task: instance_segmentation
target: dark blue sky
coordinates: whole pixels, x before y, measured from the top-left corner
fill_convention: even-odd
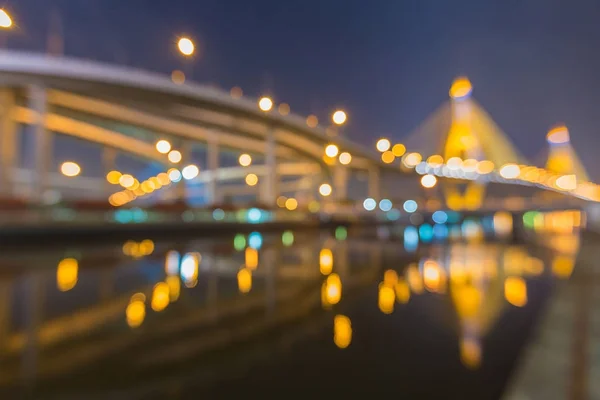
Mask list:
[[[293,110],[303,114],[313,112],[323,120],[335,106],[345,107],[352,117],[347,132],[354,139],[370,145],[381,135],[388,135],[400,140],[417,126],[447,98],[447,90],[453,78],[460,74],[468,74],[474,85],[474,96],[526,155],[535,156],[544,144],[545,131],[556,122],[566,122],[570,128],[573,140],[589,169],[595,166],[595,152],[600,146],[600,137],[596,131],[600,121],[600,0],[326,0],[5,0],[21,28],[8,39],[10,48],[41,49],[45,46],[51,8],[59,9],[63,19],[66,54],[127,64],[165,72],[181,67],[181,61],[173,49],[178,34],[187,33],[200,43],[200,56],[194,63],[194,78],[228,88],[239,84],[247,94],[272,93],[277,101],[289,102]]]

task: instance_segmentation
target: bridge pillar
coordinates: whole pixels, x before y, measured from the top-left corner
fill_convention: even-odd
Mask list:
[[[19,145],[19,138],[17,134],[17,126],[11,114],[14,109],[15,103],[15,97],[14,92],[8,89],[0,90],[0,196],[5,196],[9,197],[13,195],[13,181],[14,169],[18,165]]]
[[[269,128],[266,140],[266,144],[265,159],[267,170],[265,177],[265,183],[261,188],[261,203],[265,204],[265,205],[274,207],[276,206],[277,190],[277,183],[278,179],[277,170],[275,132],[275,128]]]
[[[211,135],[208,142],[207,157],[208,170],[211,172],[210,177],[206,187],[206,193],[205,197],[207,204],[218,204],[221,200],[218,191],[218,179],[217,175],[219,167],[219,142],[215,135]]]
[[[378,200],[380,197],[380,173],[379,168],[375,167],[371,167],[368,171],[368,197]]]
[[[342,165],[336,165],[333,172],[334,192],[335,199],[338,201],[347,200],[347,194],[348,168]]]
[[[50,169],[52,154],[52,134],[46,129],[45,124],[47,109],[47,94],[46,89],[42,86],[33,85],[29,89],[29,107],[34,113],[34,120],[31,127],[34,141],[33,147],[34,163],[34,175],[32,180],[31,197],[36,201],[40,201],[45,190],[48,185],[48,173]]]

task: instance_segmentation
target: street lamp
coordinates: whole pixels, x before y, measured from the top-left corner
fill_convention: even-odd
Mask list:
[[[337,125],[342,125],[346,122],[347,118],[347,114],[343,111],[342,110],[338,110],[334,112],[332,116],[332,121]]]
[[[183,37],[179,39],[178,44],[178,48],[181,53],[186,56],[192,56],[195,50],[195,46],[191,39],[190,39],[186,37]]]
[[[265,96],[260,99],[258,104],[260,109],[265,112],[267,112],[271,110],[273,106],[273,102],[270,98]]]
[[[0,9],[0,28],[7,29],[11,28],[13,24],[12,19],[8,13],[3,9]]]

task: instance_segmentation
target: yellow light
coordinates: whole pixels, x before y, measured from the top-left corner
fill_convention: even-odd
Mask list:
[[[325,293],[327,302],[329,305],[333,305],[338,304],[340,300],[342,295],[342,284],[340,279],[338,275],[332,272],[327,278],[325,282],[326,287],[326,291]]]
[[[506,179],[513,179],[517,178],[520,174],[520,168],[517,164],[511,163],[507,164],[506,164],[501,167],[499,172],[502,177]]]
[[[262,97],[259,101],[258,105],[261,110],[267,112],[271,110],[273,106],[273,101],[268,97]]]
[[[342,152],[339,156],[339,160],[342,165],[347,165],[351,163],[352,157],[350,153],[346,152]]]
[[[384,273],[384,277],[383,281],[384,285],[391,287],[395,286],[399,279],[397,272],[394,270],[386,270]]]
[[[69,177],[74,177],[80,174],[81,170],[80,166],[77,163],[69,161],[68,162],[64,162],[61,166],[60,170],[63,175]]]
[[[232,98],[238,99],[242,97],[243,95],[243,90],[239,87],[235,86],[230,90],[230,94]]]
[[[376,146],[377,150],[381,152],[384,152],[389,150],[391,145],[390,141],[386,138],[382,138],[377,141]]]
[[[333,255],[331,250],[326,248],[325,248],[320,251],[319,258],[319,263],[320,271],[323,275],[327,276],[328,275],[332,272],[333,264]]]
[[[122,187],[127,188],[133,186],[135,182],[135,179],[132,175],[128,174],[123,174],[119,179],[119,183]]]
[[[527,304],[527,287],[525,282],[522,278],[518,277],[509,277],[505,279],[504,291],[506,300],[511,304],[521,308]]]
[[[146,256],[152,254],[154,250],[155,246],[153,241],[149,239],[147,239],[142,241],[139,245],[139,250],[141,254],[141,255]]]
[[[258,252],[256,249],[249,247],[248,246],[245,250],[245,265],[248,269],[252,270],[256,269],[258,265],[258,261],[259,257]]]
[[[171,149],[171,143],[166,140],[158,140],[155,146],[157,151],[162,154],[168,154]]]
[[[184,72],[183,72],[179,70],[174,70],[173,72],[172,70],[171,78],[172,82],[178,85],[181,85],[185,83],[186,78]]]
[[[114,185],[118,184],[122,174],[118,171],[111,171],[107,174],[106,178],[108,182]]]
[[[314,128],[318,125],[318,118],[314,115],[309,115],[306,120],[306,123],[309,127]]]
[[[399,279],[395,286],[395,291],[396,297],[399,303],[404,304],[408,303],[408,302],[410,298],[410,288],[407,282],[402,278],[400,279]]]
[[[337,156],[339,152],[339,151],[338,147],[334,144],[330,144],[326,146],[325,151],[326,156],[330,157],[332,158]]]
[[[437,184],[437,180],[436,176],[429,174],[425,174],[421,179],[421,185],[425,188],[432,188]]]
[[[442,269],[441,268],[438,263],[432,260],[429,260],[424,263],[423,270],[423,282],[425,286],[429,291],[434,292],[438,292],[442,291],[445,281]]]
[[[332,194],[332,188],[330,184],[325,183],[319,186],[319,192],[322,196],[326,197]]]
[[[352,338],[352,329],[350,320],[348,317],[341,315],[336,315],[334,318],[334,342],[337,347],[341,349],[345,349],[350,345]]]
[[[195,51],[195,47],[194,43],[190,39],[186,37],[183,37],[179,39],[178,44],[178,48],[181,53],[186,56],[191,56],[194,52]]]
[[[568,143],[570,140],[569,132],[566,126],[562,125],[555,127],[548,132],[547,137],[547,141],[551,144],[561,144]]]
[[[338,110],[334,112],[332,116],[332,121],[337,125],[341,125],[345,123],[347,119],[347,116],[345,112],[341,110]]]
[[[390,314],[394,311],[395,297],[395,292],[394,288],[382,284],[379,285],[378,300],[378,305],[381,312],[385,314]]]
[[[572,257],[564,256],[558,256],[553,260],[552,267],[553,274],[562,279],[567,279],[571,276],[574,266],[574,261]]]
[[[393,153],[395,157],[401,157],[405,154],[406,150],[406,149],[405,145],[401,144],[395,144],[392,148],[392,153]]]
[[[179,151],[175,150],[173,150],[168,153],[168,159],[170,162],[175,164],[180,162],[182,159],[182,155]]]
[[[166,282],[169,287],[169,292],[170,302],[174,302],[177,301],[180,295],[181,286],[181,282],[179,276],[176,275],[166,276]]]
[[[256,174],[250,173],[245,177],[245,181],[248,186],[255,186],[258,182],[258,178]]]
[[[238,161],[241,166],[246,167],[252,164],[252,159],[250,155],[245,153],[240,155]]]
[[[0,9],[0,28],[5,28],[3,29],[11,28],[13,23],[12,19],[9,15],[4,9]]]
[[[277,205],[282,208],[284,209],[287,198],[284,196],[279,196],[277,199]]]
[[[468,159],[463,162],[463,168],[464,172],[474,172],[476,169],[478,163],[477,160],[473,159]]]
[[[238,288],[241,293],[249,293],[252,287],[252,273],[249,269],[245,268],[243,268],[237,273]]]
[[[479,366],[481,361],[481,345],[476,341],[472,339],[463,339],[460,344],[460,354],[461,362],[466,366],[470,368],[475,368]]]
[[[137,299],[134,300],[133,296],[132,299],[128,305],[126,309],[126,317],[127,323],[131,328],[135,328],[140,326],[143,322],[146,314],[145,305],[144,301]]]
[[[65,258],[59,262],[57,269],[57,287],[61,292],[65,292],[71,290],[76,284],[78,280],[78,261],[73,258]]]
[[[556,185],[559,189],[567,191],[575,190],[577,187],[577,179],[575,175],[564,175],[559,177],[556,181]]]
[[[169,185],[170,183],[171,182],[167,173],[162,172],[157,175],[157,178],[160,184],[163,186]]]
[[[382,161],[387,164],[393,163],[395,159],[393,152],[388,150],[382,153],[381,156]]]
[[[439,155],[431,155],[427,160],[428,166],[432,168],[437,168],[443,165],[443,157]]]
[[[403,162],[406,167],[413,168],[417,166],[422,160],[422,157],[420,153],[415,152],[407,154],[404,158]]]
[[[168,305],[170,301],[169,286],[164,282],[159,282],[154,286],[153,291],[151,302],[151,306],[154,311],[159,312],[165,309]]]
[[[278,112],[282,115],[288,115],[290,112],[290,106],[286,103],[281,103],[278,107]]]
[[[458,99],[466,97],[470,95],[472,91],[472,86],[470,81],[465,77],[459,77],[454,81],[452,85],[449,93],[450,97],[454,99]]]
[[[412,263],[408,267],[406,271],[406,278],[410,288],[415,294],[421,294],[423,291],[423,281],[419,272],[416,264]]]
[[[292,198],[288,198],[285,203],[285,207],[289,210],[292,211],[297,209],[298,205],[298,203],[296,199]]]
[[[506,236],[512,233],[513,225],[513,218],[510,212],[499,211],[494,214],[493,219],[493,225],[495,233],[500,236]]]
[[[476,172],[481,175],[489,174],[490,173],[494,171],[495,166],[493,162],[488,160],[484,160],[479,162],[478,162],[476,166]]]

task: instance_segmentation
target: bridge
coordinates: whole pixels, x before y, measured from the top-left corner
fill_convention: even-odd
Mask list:
[[[260,220],[262,209],[291,219],[291,214],[372,215],[379,212],[394,220],[418,210],[430,212],[440,209],[476,211],[481,210],[580,207],[600,200],[600,189],[589,177],[570,142],[569,130],[564,126],[555,126],[547,134],[548,157],[545,165],[535,165],[524,158],[473,97],[471,82],[462,76],[451,85],[449,99],[400,144],[382,137],[373,148],[365,148],[344,138],[345,111],[337,110],[332,122],[320,123],[315,115],[304,117],[290,112],[290,106],[265,96],[259,99],[244,97],[240,87],[227,91],[135,69],[81,60],[4,50],[0,52],[0,201],[9,212],[2,216],[4,222],[23,222],[21,209],[50,211],[55,220],[67,210],[95,212],[104,221],[108,211],[116,219],[135,220],[131,210],[176,210],[184,221],[198,217],[220,221],[230,219],[229,210],[257,209],[249,218]]]

